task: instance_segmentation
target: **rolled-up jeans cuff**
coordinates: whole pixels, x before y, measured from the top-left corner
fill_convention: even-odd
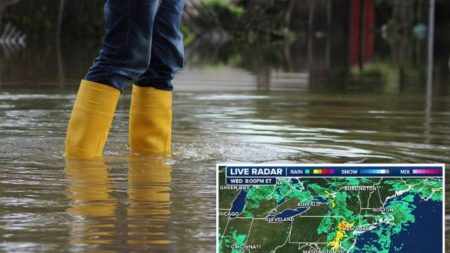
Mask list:
[[[147,79],[145,80],[140,80],[136,82],[135,81],[135,85],[142,87],[152,87],[157,89],[162,90],[172,91],[173,89],[172,81],[164,82],[155,80]]]
[[[105,74],[97,75],[90,72],[83,78],[86,80],[103,84],[110,86],[117,89],[122,93],[123,93],[129,82],[129,80],[126,76],[120,75],[116,75],[112,74],[108,76],[103,75]]]

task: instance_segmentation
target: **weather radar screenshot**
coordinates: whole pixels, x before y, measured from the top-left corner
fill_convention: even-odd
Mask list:
[[[445,251],[444,207],[445,173],[444,164],[303,164],[299,165],[251,164],[218,164],[217,169],[217,253],[234,253],[265,252],[269,253],[288,252],[315,253],[376,253],[400,252],[415,253],[440,253]]]

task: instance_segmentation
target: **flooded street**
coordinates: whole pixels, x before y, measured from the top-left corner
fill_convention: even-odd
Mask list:
[[[397,98],[390,95],[314,94],[305,92],[259,91],[205,91],[191,90],[180,81],[180,90],[175,93],[173,154],[170,158],[129,156],[127,148],[127,129],[129,94],[122,98],[106,150],[105,160],[92,162],[66,161],[62,158],[65,129],[74,95],[74,90],[3,90],[0,94],[0,144],[2,148],[0,155],[0,204],[3,208],[0,214],[1,249],[5,251],[32,249],[38,251],[55,252],[101,250],[130,248],[150,252],[214,252],[215,232],[215,165],[216,161],[243,162],[283,162],[287,163],[355,162],[449,162],[450,145],[450,97],[434,99],[432,112],[428,114],[424,111],[424,96],[408,95]]]
[[[6,12],[5,19],[30,24],[48,15],[55,18],[41,26],[8,26],[10,30],[22,36],[23,44],[0,44],[0,252],[170,252],[193,253],[215,252],[216,226],[216,162],[274,163],[441,163],[450,164],[450,101],[449,38],[437,29],[434,65],[428,83],[426,33],[421,36],[405,33],[388,37],[379,26],[364,34],[350,30],[350,11],[343,4],[328,5],[309,18],[310,30],[299,27],[301,22],[292,21],[293,34],[281,39],[278,34],[237,34],[237,39],[209,37],[191,43],[186,49],[185,68],[175,79],[172,155],[167,157],[130,155],[128,145],[128,117],[130,98],[130,89],[121,96],[103,158],[91,161],[64,160],[63,153],[66,130],[79,82],[97,54],[100,44],[101,18],[92,26],[90,22],[101,12],[103,1],[97,1],[96,13],[89,4],[82,9],[81,1],[69,1],[63,14],[64,0],[59,10],[53,2],[43,9],[40,3],[25,0],[14,9],[19,15]],[[77,19],[79,10],[90,11],[81,24],[69,22]],[[57,37],[53,27],[57,20],[61,37]],[[37,8],[41,11],[37,18],[28,20]],[[305,9],[299,7],[301,12],[293,15],[307,17]],[[72,36],[85,32],[88,38]],[[41,33],[48,26],[53,33]],[[64,33],[64,21],[69,29]]]

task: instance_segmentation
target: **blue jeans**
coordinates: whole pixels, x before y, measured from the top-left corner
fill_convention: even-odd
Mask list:
[[[182,68],[184,53],[182,33],[180,27],[182,14],[184,6],[184,0],[105,0],[104,10],[105,24],[105,34],[102,47],[98,56],[84,79],[108,85],[118,89],[122,92],[130,81],[139,86],[155,88],[165,90],[173,90],[172,81],[176,72]]]

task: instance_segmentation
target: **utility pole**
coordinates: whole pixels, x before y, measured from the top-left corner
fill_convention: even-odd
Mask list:
[[[425,116],[425,143],[429,143],[430,139],[430,135],[432,119],[431,115],[432,111],[432,94],[433,88],[432,90],[433,82],[433,62],[434,56],[433,58],[434,46],[434,37],[435,15],[435,0],[430,0],[429,6],[428,39],[427,75],[426,92]]]

